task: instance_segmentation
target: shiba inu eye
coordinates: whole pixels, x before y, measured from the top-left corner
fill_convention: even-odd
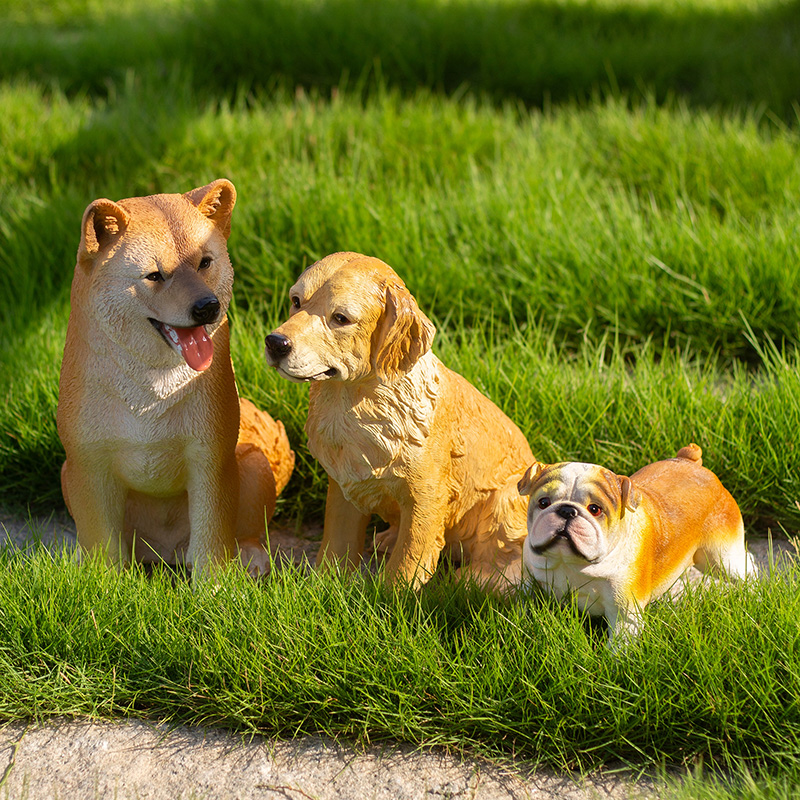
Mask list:
[[[350,321],[344,314],[338,313],[334,313],[332,319],[340,325],[346,325],[350,323]]]
[[[299,309],[301,304],[298,296],[293,296],[291,299],[292,307],[295,309]]]
[[[163,277],[160,272],[155,271],[145,276],[145,280],[153,282],[158,282],[163,281]]]
[[[599,516],[603,513],[603,509],[599,505],[595,504],[589,504],[587,508],[590,513],[594,516]]]
[[[206,269],[211,265],[212,261],[211,257],[205,255],[201,260],[198,266],[198,270],[202,270]]]
[[[537,504],[540,509],[545,509],[551,505],[551,500],[547,497],[543,497],[538,500]]]

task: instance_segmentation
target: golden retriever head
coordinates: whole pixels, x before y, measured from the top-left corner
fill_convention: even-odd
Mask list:
[[[406,374],[430,348],[435,332],[433,324],[419,309],[415,300],[395,271],[379,259],[348,252],[331,254],[307,268],[290,290],[292,307],[290,318],[266,337],[266,360],[285,377],[296,382],[329,380],[356,381],[374,376],[383,382],[390,382]]]

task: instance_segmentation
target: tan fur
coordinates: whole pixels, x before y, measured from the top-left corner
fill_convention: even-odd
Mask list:
[[[94,201],[85,212],[71,294],[71,310],[62,365],[57,423],[67,457],[62,469],[62,489],[84,551],[101,551],[110,562],[124,564],[134,557],[144,560],[188,561],[196,574],[234,554],[237,548],[254,571],[265,568],[269,556],[264,549],[265,520],[274,512],[276,497],[290,476],[294,460],[283,426],[245,400],[239,401],[231,362],[226,311],[232,295],[233,271],[226,248],[236,193],[230,181],[220,180],[183,194]],[[202,327],[213,345],[200,346],[190,365],[167,340],[167,332],[199,331]],[[203,327],[194,316],[199,305],[215,299],[219,314]],[[163,336],[150,320],[165,324]]]
[[[354,569],[361,562],[366,527],[372,514],[377,514],[392,525],[386,539],[393,545],[387,568],[389,578],[419,585],[431,577],[443,548],[454,549],[472,575],[493,585],[518,580],[526,509],[515,485],[533,456],[521,432],[496,406],[459,375],[446,368],[430,350],[435,330],[397,274],[382,261],[355,253],[335,253],[306,269],[290,292],[294,309],[289,320],[267,337],[267,361],[289,380],[311,382],[306,430],[311,451],[328,473],[329,485],[319,565],[342,564]],[[278,352],[288,343],[291,352]]]
[[[621,632],[634,633],[638,628],[640,611],[649,602],[667,591],[690,565],[704,571],[714,568],[730,579],[756,574],[756,569],[745,548],[743,522],[736,502],[713,473],[702,466],[702,452],[696,444],[682,448],[674,458],[647,465],[628,479],[596,465],[572,462],[552,465],[532,464],[519,484],[520,493],[530,496],[527,538],[523,554],[523,569],[528,581],[534,581],[559,597],[574,593],[580,606],[590,613],[608,618],[610,638]]]

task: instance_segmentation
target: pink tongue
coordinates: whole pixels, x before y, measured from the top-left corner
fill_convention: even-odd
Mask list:
[[[174,328],[164,325],[168,336],[174,340],[173,333],[178,337],[177,346],[189,367],[197,371],[204,371],[210,366],[213,358],[213,343],[207,335],[204,327],[200,326],[192,328]]]

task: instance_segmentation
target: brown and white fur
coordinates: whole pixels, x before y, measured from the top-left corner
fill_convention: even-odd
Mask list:
[[[534,582],[560,599],[571,593],[581,608],[596,616],[605,616],[609,626],[609,639],[637,632],[642,608],[669,589],[690,565],[702,571],[715,570],[730,579],[756,575],[755,565],[745,548],[743,521],[735,500],[712,472],[702,466],[702,450],[692,443],[670,459],[647,465],[628,479],[597,465],[573,462],[546,465],[534,462],[518,485],[522,495],[529,495],[528,534],[523,553],[523,576],[528,583]]]
[[[131,559],[186,561],[197,574],[237,553],[255,571],[266,569],[265,521],[274,511],[276,498],[292,472],[294,460],[283,426],[245,400],[239,401],[231,362],[226,312],[232,295],[233,271],[226,248],[236,193],[230,181],[220,180],[186,193],[133,198],[118,201],[96,200],[86,208],[71,293],[71,307],[61,372],[57,424],[67,457],[62,469],[62,491],[76,525],[79,544],[86,552],[101,551],[111,563],[123,565]]]
[[[449,546],[478,580],[496,585],[519,579],[521,547],[525,534],[526,505],[517,492],[517,483],[533,456],[523,435],[506,415],[462,377],[445,367],[430,350],[435,330],[397,274],[382,261],[355,253],[334,253],[309,267],[290,290],[292,309],[290,318],[266,338],[266,361],[288,380],[311,382],[306,429],[310,450],[329,474],[323,541],[316,564],[357,567],[361,561],[367,525],[373,512],[389,523],[393,545],[386,569],[389,579],[420,585],[434,572],[442,549]]]

